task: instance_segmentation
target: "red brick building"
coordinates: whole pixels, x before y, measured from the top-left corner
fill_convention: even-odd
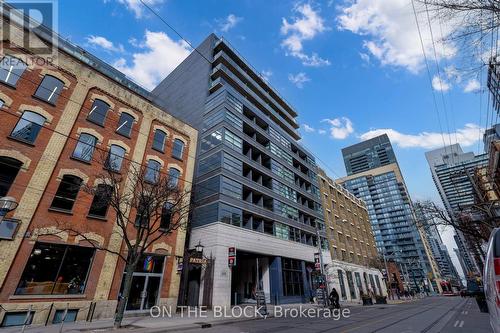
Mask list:
[[[197,134],[196,130],[176,119],[152,103],[147,92],[108,65],[74,46],[62,41],[55,55],[55,62],[49,64],[23,47],[23,36],[28,33],[33,45],[46,45],[49,41],[11,23],[11,39],[2,41],[0,57],[0,197],[12,195],[20,205],[0,223],[0,305],[0,323],[4,326],[15,324],[24,319],[31,308],[32,323],[57,322],[67,306],[69,319],[84,320],[89,317],[98,318],[112,317],[116,308],[124,266],[123,261],[109,252],[95,250],[86,240],[91,240],[116,251],[124,251],[122,239],[117,236],[114,210],[93,207],[93,194],[78,190],[81,185],[98,186],[98,176],[103,170],[103,163],[99,163],[99,154],[116,157],[116,171],[126,175],[131,163],[154,164],[163,172],[176,174],[180,187],[189,190],[193,174]],[[138,269],[134,276],[134,283],[128,311],[144,311],[157,304],[176,305],[179,282],[176,256],[182,256],[184,248],[185,230],[179,229],[168,236],[164,236],[147,249],[151,269]],[[86,237],[74,236],[58,228],[61,222],[86,226]]]

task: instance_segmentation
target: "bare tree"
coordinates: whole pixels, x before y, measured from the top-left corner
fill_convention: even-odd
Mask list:
[[[58,229],[74,236],[78,236],[93,246],[96,250],[112,253],[122,260],[125,265],[125,270],[122,293],[119,299],[114,320],[114,328],[120,328],[132,285],[132,276],[136,266],[147,249],[167,235],[180,228],[186,228],[190,207],[190,191],[180,189],[178,185],[179,180],[142,165],[131,163],[127,176],[114,172],[110,160],[106,158],[104,162],[105,167],[102,174],[96,176],[97,187],[83,185],[83,190],[93,196],[92,209],[110,209],[114,212],[115,220],[115,233],[124,241],[121,250],[112,249],[108,244],[100,244],[87,237],[89,229],[83,224],[77,224],[57,221]]]

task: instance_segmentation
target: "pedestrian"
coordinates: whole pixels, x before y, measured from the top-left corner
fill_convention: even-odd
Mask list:
[[[332,291],[330,292],[329,299],[330,303],[332,308],[336,309],[340,309],[339,296],[339,295],[335,288],[332,288]]]

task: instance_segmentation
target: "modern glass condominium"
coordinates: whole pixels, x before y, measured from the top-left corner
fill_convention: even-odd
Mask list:
[[[422,240],[422,236],[415,224],[415,216],[404,180],[396,160],[389,138],[385,134],[343,149],[342,151],[348,176],[337,181],[357,197],[365,201],[368,209],[377,248],[379,253],[407,267],[409,272],[408,281],[411,287],[415,288],[430,285],[427,280],[428,274],[431,270],[428,254]]]
[[[267,300],[277,303],[308,301],[314,292],[314,277],[311,271],[314,265],[314,254],[320,246],[325,249],[325,260],[329,257],[314,157],[297,143],[299,137],[295,110],[225,41],[212,34],[153,91],[157,102],[176,116],[186,121],[199,130],[199,144],[196,156],[195,188],[195,202],[190,239],[190,248],[201,242],[206,254],[216,258],[212,273],[202,268],[198,274],[194,266],[189,278],[190,289],[200,289],[198,295],[189,295],[192,304],[226,305],[249,301],[253,298],[255,289],[264,290]],[[228,268],[228,250],[235,246],[237,253],[236,267]]]

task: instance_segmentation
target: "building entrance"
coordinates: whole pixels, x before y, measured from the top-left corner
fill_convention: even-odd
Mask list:
[[[237,252],[236,265],[232,268],[231,277],[231,304],[234,305],[248,303],[256,303],[256,291],[259,290],[264,291],[266,298],[266,302],[269,302],[270,289],[269,278],[269,260],[267,257],[252,253],[240,251]],[[257,270],[258,272],[258,279],[257,276]]]

